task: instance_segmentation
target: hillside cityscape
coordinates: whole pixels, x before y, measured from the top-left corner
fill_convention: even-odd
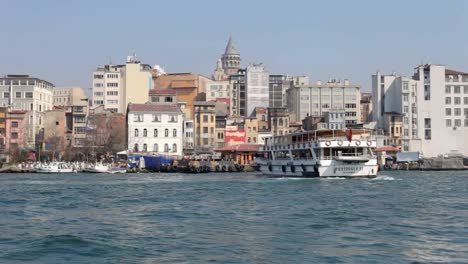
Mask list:
[[[439,64],[407,65],[414,68],[414,76],[402,76],[395,72],[382,72],[368,73],[372,81],[371,93],[363,92],[360,84],[353,82],[349,75],[327,80],[312,80],[307,76],[292,76],[268,71],[268,64],[244,62],[231,36],[221,57],[215,62],[212,76],[186,72],[168,72],[160,66],[141,61],[134,53],[120,64],[105,64],[94,69],[91,88],[73,86],[57,88],[51,80],[45,80],[38,76],[30,76],[27,72],[4,75],[0,80],[1,103],[0,112],[1,161],[5,163],[32,160],[91,160],[112,157],[118,154],[141,153],[167,156],[178,159],[200,155],[215,156],[226,152],[240,154],[235,158],[242,164],[251,162],[266,138],[304,131],[359,129],[370,129],[377,140],[376,153],[380,153],[382,161],[401,152],[418,153],[420,157],[434,157],[452,155],[468,156],[468,73]]]

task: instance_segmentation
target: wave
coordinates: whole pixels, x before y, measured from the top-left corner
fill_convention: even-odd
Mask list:
[[[391,181],[395,180],[395,178],[390,176],[382,175],[378,175],[378,176],[372,179],[373,180],[378,180]]]

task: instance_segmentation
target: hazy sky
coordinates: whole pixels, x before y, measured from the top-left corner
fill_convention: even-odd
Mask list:
[[[369,90],[371,75],[379,70],[385,73],[398,72],[405,75],[411,75],[414,67],[421,63],[440,63],[454,69],[468,71],[468,2],[464,1],[256,1],[173,1],[44,1],[0,0],[1,7],[0,24],[0,75],[11,74],[30,74],[50,81],[59,86],[71,86],[78,85],[88,89],[91,85],[91,74],[96,67],[107,63],[111,60],[114,64],[124,63],[126,56],[134,51],[143,63],[162,65],[169,72],[191,72],[211,76],[217,60],[224,50],[229,35],[233,36],[237,48],[241,55],[243,67],[252,62],[264,62],[272,74],[309,75],[312,81],[334,78],[343,80],[347,78]]]

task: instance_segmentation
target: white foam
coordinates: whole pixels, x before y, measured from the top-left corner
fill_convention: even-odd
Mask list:
[[[396,179],[390,176],[382,175],[378,175],[377,177],[372,179],[373,180],[379,180],[392,181]]]

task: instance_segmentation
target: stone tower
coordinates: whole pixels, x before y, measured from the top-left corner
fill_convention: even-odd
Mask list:
[[[240,64],[241,60],[240,55],[235,48],[233,42],[232,37],[230,37],[224,53],[221,58],[222,64],[222,66],[226,75],[233,75],[237,74],[240,67]]]

